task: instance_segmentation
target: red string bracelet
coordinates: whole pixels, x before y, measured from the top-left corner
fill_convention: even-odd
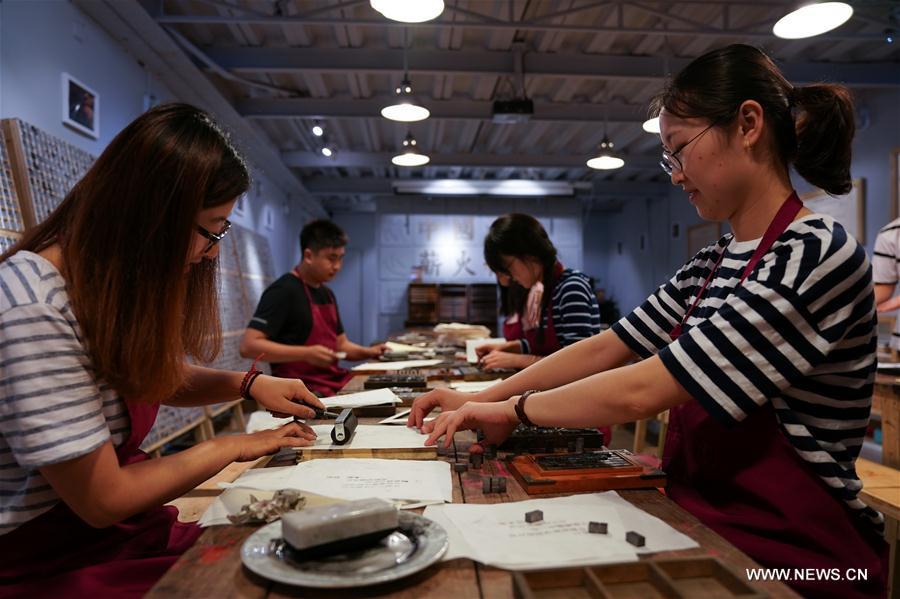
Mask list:
[[[240,388],[240,396],[245,399],[252,400],[249,391],[255,379],[263,372],[255,367],[257,363],[266,353],[261,353],[253,362],[250,368],[243,378]]]

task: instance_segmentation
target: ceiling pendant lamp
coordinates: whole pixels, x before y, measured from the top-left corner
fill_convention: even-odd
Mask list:
[[[645,132],[653,134],[659,134],[660,132],[659,117],[654,117],[643,122],[642,128]]]
[[[408,68],[407,48],[408,44],[406,27],[404,30],[403,66],[404,77],[400,85],[395,88],[395,102],[381,109],[381,115],[386,119],[402,122],[415,122],[423,120],[429,117],[430,111],[417,102],[409,77]]]
[[[613,144],[606,135],[605,135],[599,146],[600,150],[599,155],[586,161],[587,166],[593,169],[602,170],[612,170],[620,168],[624,166],[625,162],[622,158],[617,155],[613,148]]]
[[[411,133],[408,133],[403,141],[404,151],[392,158],[392,163],[398,166],[411,167],[426,165],[430,160],[429,156],[417,153],[417,142]]]
[[[854,12],[852,6],[845,2],[813,2],[800,7],[778,20],[773,27],[773,32],[777,37],[785,39],[798,39],[816,36],[835,29],[850,19]]]
[[[431,20],[438,17],[444,11],[444,0],[370,0],[371,7],[386,18],[400,22],[413,23],[419,23]]]

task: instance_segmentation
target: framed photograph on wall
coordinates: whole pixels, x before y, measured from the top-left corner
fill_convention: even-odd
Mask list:
[[[97,92],[67,73],[62,73],[62,120],[65,125],[94,139],[99,139],[100,98]]]
[[[829,215],[842,224],[846,231],[852,235],[861,243],[865,244],[865,189],[864,180],[860,178],[853,181],[852,189],[848,194],[836,197],[828,194],[823,190],[818,190],[802,194],[800,198],[806,207],[816,213]]]
[[[900,214],[900,147],[892,149],[890,160],[891,192],[891,220],[897,219]]]
[[[688,227],[686,232],[687,242],[687,258],[689,259],[695,255],[701,250],[711,244],[719,240],[721,236],[721,224],[718,222],[705,222]]]

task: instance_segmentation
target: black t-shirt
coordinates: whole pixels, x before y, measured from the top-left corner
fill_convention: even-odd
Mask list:
[[[253,317],[247,327],[262,331],[272,341],[288,345],[305,345],[312,328],[312,315],[303,282],[292,274],[288,273],[277,280],[264,291]],[[313,302],[318,305],[334,304],[337,309],[333,294],[326,286],[322,285],[317,288],[308,287]],[[341,335],[344,330],[338,313],[336,334]]]

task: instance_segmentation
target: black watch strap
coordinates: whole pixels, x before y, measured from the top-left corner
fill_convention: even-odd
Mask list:
[[[526,401],[530,395],[539,391],[533,389],[532,390],[528,390],[523,393],[518,400],[515,406],[515,411],[521,423],[530,427],[535,427],[536,425],[530,421],[525,412],[524,406]]]

